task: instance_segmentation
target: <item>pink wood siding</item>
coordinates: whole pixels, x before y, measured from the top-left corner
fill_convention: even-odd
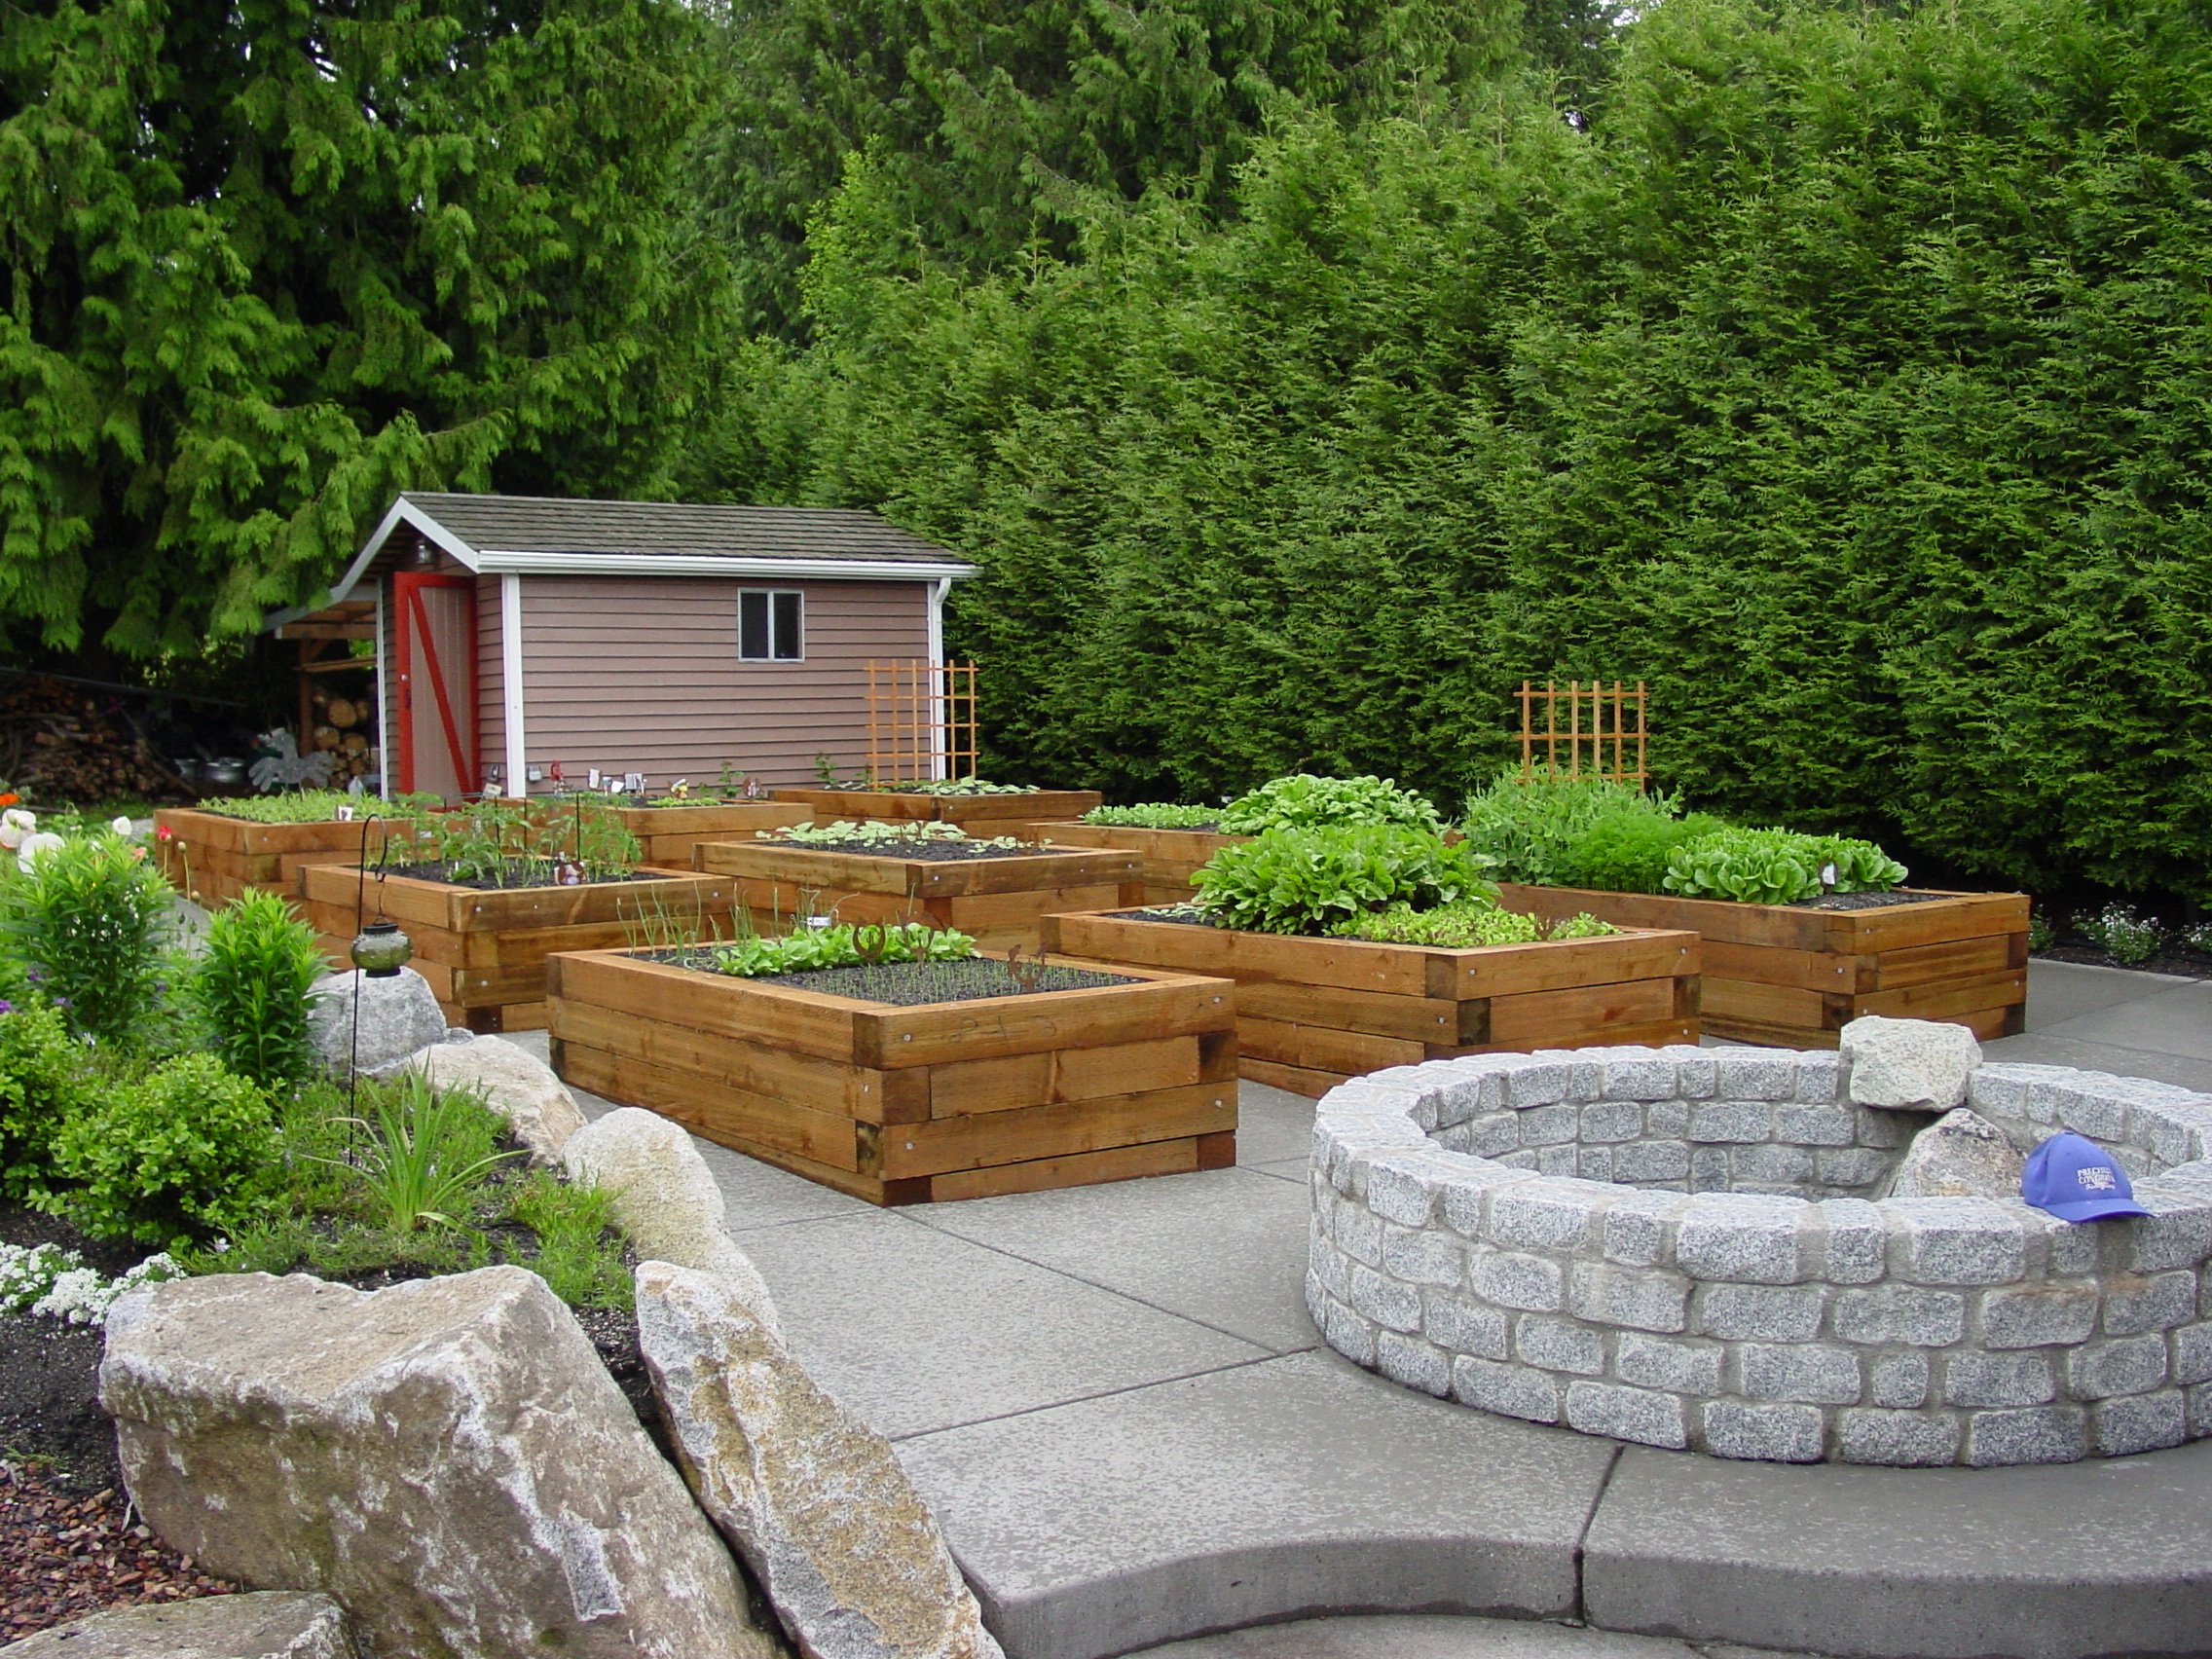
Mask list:
[[[522,578],[526,743],[531,765],[559,759],[571,780],[595,766],[605,771],[644,771],[657,789],[682,776],[711,782],[725,761],[770,786],[811,782],[817,753],[827,752],[846,770],[866,765],[868,738],[866,661],[924,658],[928,650],[928,582],[764,581],[705,578],[528,575]],[[738,657],[737,596],[742,587],[795,587],[805,594],[804,662],[741,662]]]

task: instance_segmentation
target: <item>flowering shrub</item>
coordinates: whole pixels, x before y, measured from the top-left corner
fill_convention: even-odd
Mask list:
[[[104,1042],[129,1043],[153,1011],[163,971],[161,956],[169,932],[170,897],[168,886],[145,860],[145,848],[109,830],[74,839],[53,836],[54,845],[34,859],[31,848],[46,831],[28,833],[20,844],[25,874],[0,888],[0,916],[17,954],[42,977],[41,989],[76,1030]]]
[[[2078,924],[2083,932],[2121,965],[2136,966],[2148,960],[2157,952],[2161,941],[2161,930],[2154,919],[2144,917],[2127,904],[2116,902],[2107,904],[2095,914],[2080,918]]]

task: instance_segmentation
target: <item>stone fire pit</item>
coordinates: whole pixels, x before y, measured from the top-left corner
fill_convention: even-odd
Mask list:
[[[1383,1071],[1336,1088],[1320,1102],[1315,1129],[1309,1307],[1332,1347],[1406,1385],[1541,1423],[1727,1457],[1912,1465],[2042,1463],[2143,1452],[2212,1434],[2212,1324],[2199,1316],[2212,1232],[2212,1098],[2161,1084],[2037,1065],[1975,1064],[1964,1075],[1964,1101],[2025,1151],[2059,1128],[2077,1131],[2116,1154],[2151,1217],[2069,1224],[2012,1198],[1871,1198],[1934,1111],[1903,1111],[1852,1100],[1849,1055],[1676,1047],[1479,1056]]]

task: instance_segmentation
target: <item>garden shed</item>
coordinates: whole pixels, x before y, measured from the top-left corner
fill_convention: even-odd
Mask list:
[[[725,764],[769,786],[810,782],[820,754],[849,768],[869,751],[870,663],[943,666],[941,608],[950,583],[977,573],[973,565],[863,510],[571,499],[416,492],[399,495],[330,595],[333,606],[373,600],[386,791],[521,794],[554,790],[556,763],[571,783],[600,773],[645,773],[656,791],[682,777],[711,783]]]

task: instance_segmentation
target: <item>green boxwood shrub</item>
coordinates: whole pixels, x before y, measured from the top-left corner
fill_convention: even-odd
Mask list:
[[[0,1198],[21,1201],[47,1190],[52,1178],[53,1141],[61,1124],[86,1108],[95,1083],[85,1045],[71,1036],[57,1012],[44,1006],[26,1005],[0,1012]]]
[[[92,1235],[161,1244],[211,1235],[253,1219],[265,1198],[279,1148],[269,1100],[252,1082],[227,1070],[212,1053],[191,1053],[168,1060],[134,1083],[112,1086],[61,1124],[54,1142],[54,1164],[64,1189],[41,1199],[41,1206],[66,1215]]]

